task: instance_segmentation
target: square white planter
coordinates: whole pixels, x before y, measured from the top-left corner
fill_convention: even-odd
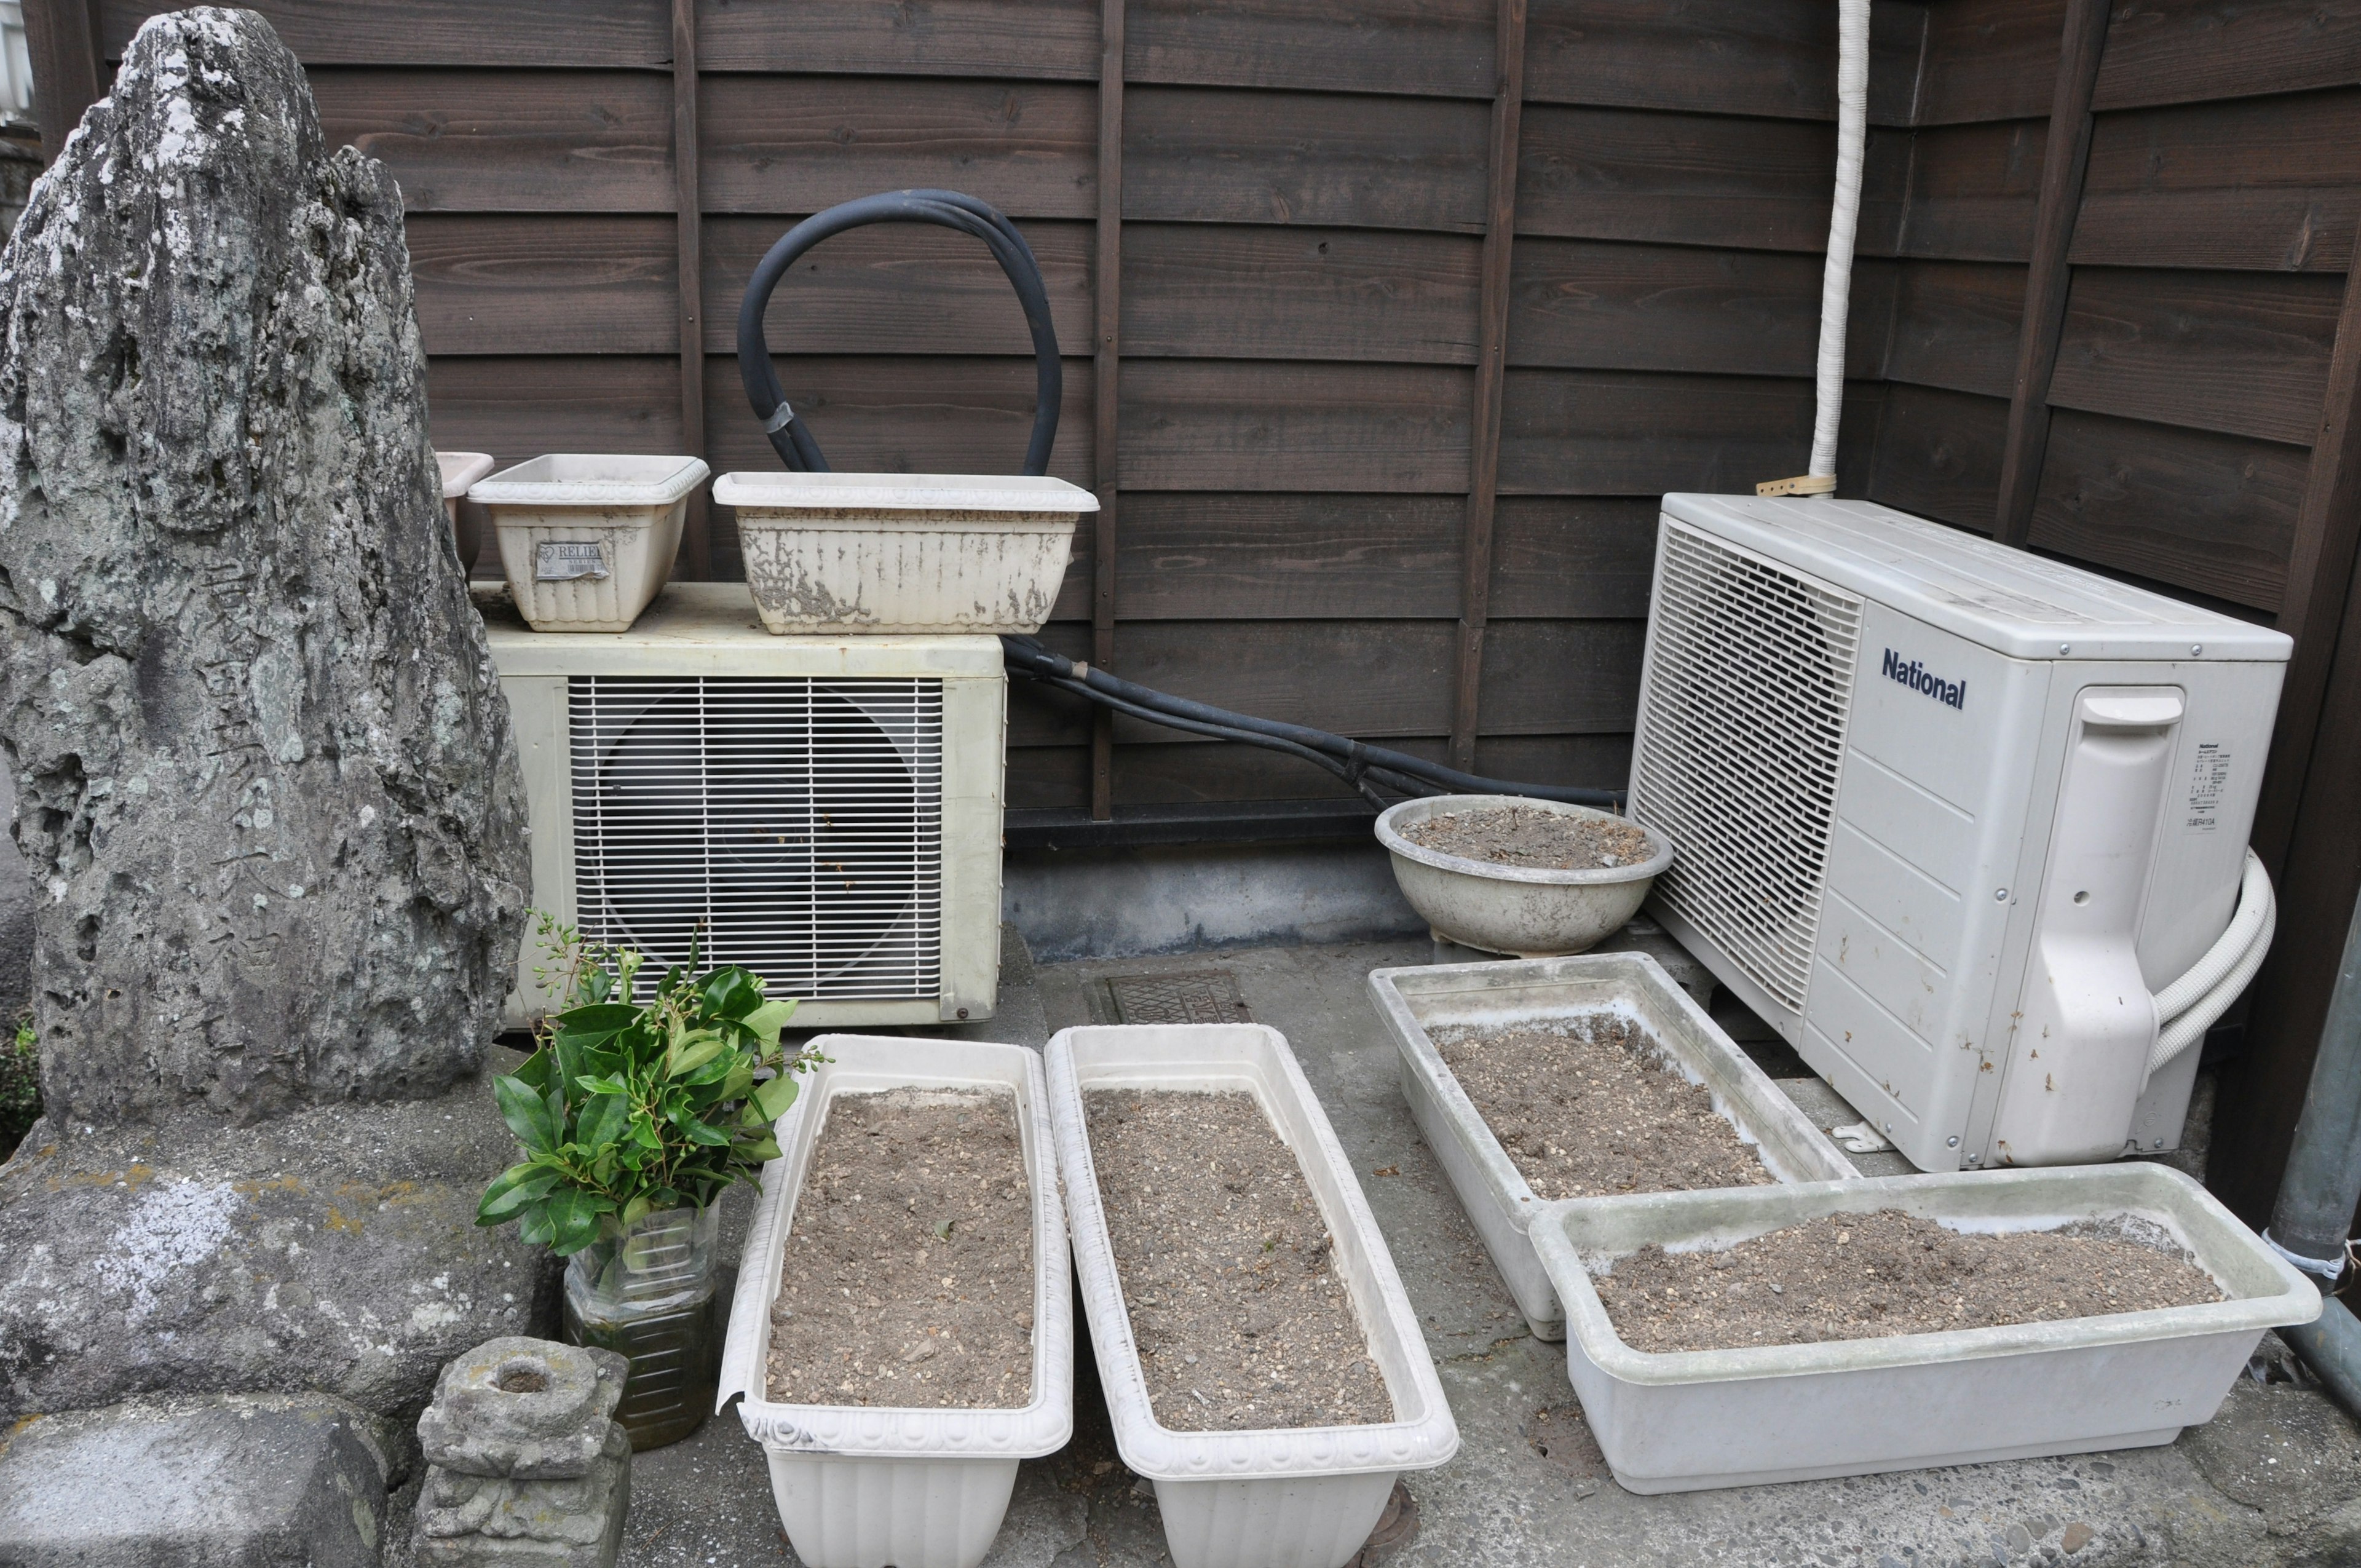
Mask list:
[[[468,499],[487,508],[498,539],[503,569],[519,612],[536,631],[625,631],[667,580],[678,550],[688,498],[709,470],[696,457],[583,454],[541,455],[479,481],[467,491]]]
[[[715,500],[735,508],[747,580],[763,623],[773,633],[1031,633],[1048,619],[1064,577],[1078,518],[1100,508],[1095,495],[1062,480],[1035,477],[745,472],[724,474],[715,486]]]
[[[1457,1429],[1390,1255],[1331,1126],[1281,1035],[1260,1025],[1071,1027],[1056,1035],[1048,1049],[1051,1112],[1068,1199],[1078,1277],[1118,1450],[1127,1467],[1154,1482],[1169,1547],[1177,1568],[1340,1568],[1362,1548],[1401,1471],[1443,1465],[1458,1449]],[[1118,1085],[1140,1090],[1248,1091],[1294,1155],[1334,1244],[1334,1255],[1398,1418],[1381,1424],[1219,1431],[1177,1431],[1156,1421],[1117,1273],[1088,1138],[1083,1091]]]
[[[1617,1482],[1637,1493],[1690,1490],[2161,1444],[2212,1417],[2266,1328],[2312,1321],[2321,1310],[2317,1289],[2189,1178],[2160,1165],[2135,1162],[2106,1166],[1958,1173],[1637,1196],[1547,1205],[1531,1234],[1568,1311],[1567,1372]],[[1896,1209],[1971,1233],[2049,1228],[2081,1220],[2136,1215],[2166,1228],[2226,1292],[2223,1302],[2015,1325],[1872,1339],[1669,1354],[1636,1352],[1615,1334],[1591,1276],[1651,1242],[1674,1251],[1720,1247],[1822,1215]]]
[[[1428,1035],[1429,1028],[1549,1023],[1602,1011],[1637,1021],[1687,1081],[1708,1089],[1714,1110],[1729,1120],[1778,1182],[1851,1179],[1856,1168],[1651,956],[1635,952],[1611,952],[1539,959],[1381,969],[1367,977],[1372,1002],[1400,1055],[1402,1090],[1415,1121],[1536,1336],[1551,1342],[1565,1337],[1565,1311],[1527,1233],[1543,1206],[1455,1079]]]
[[[1042,1065],[1038,1054],[1019,1046],[829,1035],[811,1041],[830,1060],[809,1074],[795,1105],[776,1124],[781,1157],[764,1168],[762,1194],[744,1249],[724,1352],[717,1410],[736,1398],[744,1429],[765,1451],[782,1525],[808,1568],[973,1568],[988,1552],[1005,1515],[1020,1460],[1053,1452],[1068,1442],[1072,1427],[1072,1314],[1069,1255]],[[1035,1282],[1032,1397],[1022,1409],[930,1409],[779,1404],[766,1398],[770,1314],[800,1187],[827,1112],[837,1096],[913,1088],[1002,1088],[1015,1091],[1032,1208]]]

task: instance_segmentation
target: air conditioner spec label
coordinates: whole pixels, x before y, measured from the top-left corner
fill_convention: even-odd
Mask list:
[[[536,546],[535,580],[544,582],[561,582],[583,579],[603,580],[609,576],[599,543],[593,541],[553,541],[541,543]]]
[[[2222,803],[2229,782],[2232,756],[2225,743],[2198,741],[2186,795],[2183,832],[2211,834],[2219,828]]]

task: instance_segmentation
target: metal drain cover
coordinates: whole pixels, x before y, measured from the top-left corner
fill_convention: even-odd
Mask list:
[[[1111,976],[1104,980],[1119,1021],[1127,1025],[1163,1025],[1234,1023],[1252,1021],[1232,972],[1217,970]]]

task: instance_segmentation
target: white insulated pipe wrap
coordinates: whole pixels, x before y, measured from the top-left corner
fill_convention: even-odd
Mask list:
[[[2250,848],[2246,855],[2238,904],[2228,927],[2212,948],[2191,969],[2155,997],[2161,1029],[2147,1067],[2149,1076],[2198,1042],[2249,983],[2266,958],[2276,930],[2276,901],[2270,880],[2260,860]]]
[[[1839,433],[1843,401],[1850,283],[1855,244],[1867,131],[1871,0],[1839,0],[1838,161],[1826,261],[1816,377],[1815,424],[1808,475],[1832,477],[1836,473]]]

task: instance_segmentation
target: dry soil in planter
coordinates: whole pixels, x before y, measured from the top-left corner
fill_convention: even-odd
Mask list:
[[[1684,1079],[1635,1020],[1613,1013],[1598,1013],[1544,1022],[1435,1029],[1430,1036],[1452,1073],[1536,1196],[1544,1200],[1768,1184],[1773,1178],[1730,1123],[1713,1109],[1710,1091]]]
[[[1402,837],[1422,847],[1465,859],[1521,868],[1571,871],[1607,869],[1647,861],[1651,851],[1645,831],[1629,821],[1573,816],[1535,807],[1510,806],[1435,815],[1401,829]]]
[[[1379,1423],[1395,1420],[1392,1404],[1332,1255],[1333,1243],[1296,1161],[1248,1093],[1095,1090],[1083,1095],[1091,1148],[1112,1245],[1155,1418],[1169,1430],[1219,1431]]]
[[[774,1303],[767,1372],[770,1400],[785,1404],[975,1408],[1022,1408],[1030,1398],[1034,1278],[1029,1196],[1014,1095],[988,1091],[899,1090],[836,1098],[811,1154],[783,1254],[780,1288]]]
[[[1620,1260],[1595,1283],[1616,1333],[1636,1350],[1659,1353],[1866,1339],[2059,1320],[2213,1302],[2224,1299],[2211,1276],[2190,1261],[2161,1230],[2129,1220],[2052,1230],[1980,1234],[1954,1232],[1930,1220],[1890,1211],[1824,1216],[1720,1250],[1668,1254],[1653,1245]]]

